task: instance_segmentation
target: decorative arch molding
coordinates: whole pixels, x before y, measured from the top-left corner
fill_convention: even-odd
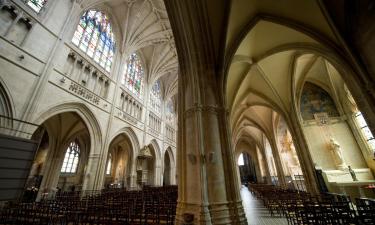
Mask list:
[[[257,96],[262,99],[270,105],[268,105],[266,106],[272,108],[276,111],[286,113],[280,104],[263,94],[258,91],[257,91],[252,88],[247,88],[243,95],[239,96],[238,96],[236,92],[236,97],[234,98],[238,99],[233,102],[232,106],[230,106],[230,109],[237,108],[240,104],[241,100],[245,99],[251,94],[253,94]],[[232,114],[232,109],[231,112]]]
[[[102,145],[102,134],[100,125],[95,116],[88,107],[83,103],[76,103],[65,103],[53,106],[49,109],[45,111],[37,118],[33,119],[33,123],[39,124],[43,123],[50,118],[56,115],[69,112],[73,112],[77,114],[81,118],[83,122],[86,126],[89,132],[90,137],[90,141],[91,147],[90,154],[99,154],[100,148],[94,148]]]
[[[260,106],[268,108],[277,113],[284,116],[284,111],[272,102],[268,102],[270,103],[268,105],[267,102],[269,100],[264,99],[267,103],[258,102],[253,103],[251,104],[247,104],[246,107],[241,108],[243,109],[238,110],[236,114],[238,115],[231,121],[235,122],[234,125],[234,127],[238,126],[238,124],[240,124],[242,120],[244,112],[252,107],[256,106]],[[254,94],[253,92],[252,94]]]
[[[259,148],[257,141],[253,140],[255,139],[248,136],[241,136],[236,143],[234,153],[235,159],[237,160],[240,154],[244,152],[249,153],[247,154],[252,154],[252,151],[248,149],[244,150],[245,151],[240,151],[238,147],[238,146],[240,143],[244,143],[249,146],[254,146]],[[252,142],[250,141],[251,139],[252,141]],[[256,155],[256,152],[255,153]]]
[[[131,127],[124,127],[126,128],[122,128],[113,134],[109,139],[110,140],[109,143],[112,143],[118,136],[123,134],[129,139],[131,147],[132,147],[132,157],[134,161],[136,157],[137,156],[140,149],[141,148],[139,142],[137,135]]]
[[[10,92],[2,78],[0,76],[0,106],[1,112],[0,110],[0,115],[3,114],[3,116],[9,117],[11,118],[15,117],[15,112],[13,100],[11,94],[10,96]]]
[[[295,21],[288,19],[271,15],[263,14],[258,14],[247,23],[239,34],[237,39],[233,41],[228,48],[225,58],[224,67],[224,71],[220,80],[225,94],[226,92],[226,83],[228,76],[230,67],[235,53],[246,36],[260,21],[266,21],[281,25],[291,29],[293,29],[310,37],[314,40],[323,45],[324,46],[320,46],[304,43],[296,43],[279,46],[269,51],[260,58],[263,58],[273,53],[288,50],[294,50],[310,52],[315,52],[327,59],[338,71],[342,76],[346,83],[351,83],[354,87],[349,87],[350,91],[360,90],[362,86],[366,86],[366,81],[362,79],[358,79],[353,63],[350,63],[337,45],[328,39],[322,34],[320,34],[313,29],[306,26]],[[363,94],[359,93],[360,96],[363,97]],[[290,71],[293,73],[293,67]]]
[[[160,167],[161,165],[161,150],[159,146],[159,145],[155,139],[152,139],[149,145],[153,150],[155,155],[155,165],[156,167]]]
[[[336,54],[329,49],[324,47],[312,44],[306,43],[292,43],[278,46],[269,50],[260,56],[257,60],[257,63],[273,55],[284,52],[289,51],[296,51],[290,67],[292,78],[292,92],[300,89],[301,81],[298,86],[299,87],[294,87],[295,79],[295,73],[296,62],[298,58],[304,55],[309,54],[313,54],[318,57],[322,57],[332,65],[338,72],[346,82],[357,86],[351,88],[356,90],[359,86],[354,70],[349,66],[350,64],[344,58]],[[225,77],[227,78],[229,74],[229,69],[232,64],[238,64],[236,63],[231,63],[227,69]],[[235,95],[235,99],[244,98],[236,93]],[[234,100],[231,108],[233,108],[234,103],[239,100]],[[244,92],[246,93],[255,92],[254,90]],[[224,89],[226,93],[226,83],[224,83]],[[262,93],[258,93],[259,97]],[[263,78],[266,75],[262,74]],[[255,65],[256,61],[252,64]],[[262,98],[266,98],[265,96]]]
[[[269,135],[265,133],[261,126],[255,123],[255,124],[251,122],[250,120],[251,124],[244,124],[247,120],[245,122],[245,120],[242,122],[243,126],[240,126],[238,130],[232,133],[236,136],[235,137],[234,146],[236,147],[240,140],[243,135],[244,137],[244,134],[248,134],[246,135],[249,136],[256,142],[259,147],[263,145],[263,143],[259,142],[261,140],[257,140],[255,136],[254,138],[253,135],[246,130],[246,127],[252,127],[257,129],[265,135],[269,142],[271,140]]]
[[[168,154],[171,164],[171,166],[175,167],[176,166],[175,161],[176,163],[176,160],[171,147],[169,146],[168,146],[163,155],[163,163],[165,159],[165,154]]]

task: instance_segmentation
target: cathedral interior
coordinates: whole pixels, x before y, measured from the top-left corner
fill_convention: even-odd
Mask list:
[[[280,0],[0,0],[0,224],[61,225],[178,224],[255,224],[375,224],[375,52],[375,2],[371,0]]]

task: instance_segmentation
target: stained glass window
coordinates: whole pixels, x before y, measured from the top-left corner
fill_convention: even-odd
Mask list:
[[[31,8],[38,13],[40,12],[43,7],[44,7],[47,2],[47,0],[25,0],[26,4]]]
[[[110,175],[111,174],[112,164],[112,154],[109,154],[107,165],[106,171],[106,175]]]
[[[134,94],[139,97],[142,97],[143,82],[144,72],[141,61],[136,53],[132,53],[129,57],[126,63],[125,74],[122,80],[122,84]]]
[[[77,141],[74,141],[70,143],[66,151],[63,163],[61,170],[62,173],[76,173],[78,165],[79,157],[80,153],[80,149],[78,144]]]
[[[160,81],[158,80],[152,87],[150,94],[150,104],[153,109],[157,112],[160,113],[161,105],[161,90]]]
[[[77,46],[78,48],[84,52],[98,64],[108,72],[110,72],[113,61],[114,54],[115,50],[115,42],[111,24],[108,17],[101,11],[90,10],[85,12],[82,16],[75,32],[72,39],[73,44]]]

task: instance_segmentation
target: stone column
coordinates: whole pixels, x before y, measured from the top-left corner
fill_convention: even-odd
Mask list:
[[[178,159],[178,201],[175,224],[179,225],[184,224],[184,215],[189,214],[194,215],[193,224],[247,224],[241,200],[236,172],[236,166],[232,149],[227,114],[224,103],[224,94],[218,84],[218,78],[221,72],[222,62],[216,54],[220,49],[214,48],[214,38],[210,35],[212,31],[208,17],[207,0],[166,0],[165,2],[175,39],[179,61],[179,114]],[[215,4],[223,4],[223,2],[215,2]]]
[[[83,191],[92,190],[98,190],[102,187],[100,185],[94,184],[97,182],[95,182],[98,177],[98,168],[100,157],[101,156],[97,153],[90,153],[89,157],[88,155],[88,160],[87,165],[84,176],[84,180],[82,188]]]
[[[270,144],[271,146],[272,152],[276,167],[278,178],[278,182],[282,187],[286,187],[287,184],[286,183],[285,176],[281,160],[279,152],[278,147],[274,140],[270,140]]]

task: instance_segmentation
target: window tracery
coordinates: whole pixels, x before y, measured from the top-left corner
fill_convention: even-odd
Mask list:
[[[25,0],[25,3],[36,12],[38,13],[43,9],[47,2],[47,0]]]
[[[141,61],[136,53],[132,53],[129,57],[126,63],[125,73],[122,80],[122,84],[129,90],[138,97],[142,97],[143,88],[143,84],[144,72]]]
[[[77,170],[80,153],[80,149],[78,144],[77,141],[74,141],[70,143],[66,151],[63,163],[61,170],[62,173],[76,173]]]
[[[115,42],[111,24],[107,15],[100,11],[90,10],[85,12],[82,16],[75,32],[72,39],[72,43],[76,46],[108,72],[110,72],[113,61],[114,54],[115,50]]]

